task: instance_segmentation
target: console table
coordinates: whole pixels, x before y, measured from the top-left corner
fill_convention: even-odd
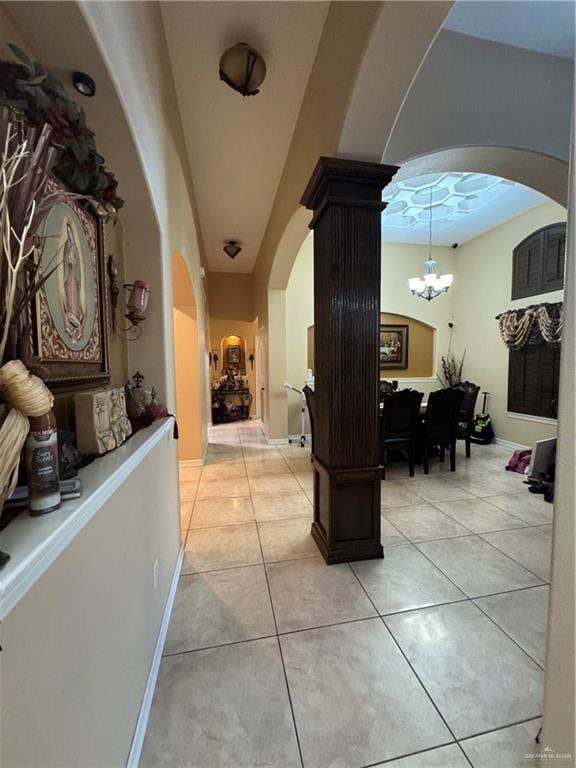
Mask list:
[[[249,419],[252,396],[248,388],[240,389],[221,389],[212,392],[212,423],[217,424]]]

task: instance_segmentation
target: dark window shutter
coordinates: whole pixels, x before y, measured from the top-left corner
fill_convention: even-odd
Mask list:
[[[512,299],[518,299],[538,293],[541,280],[544,237],[543,232],[538,232],[528,238],[518,245],[513,254]]]
[[[512,292],[511,296],[513,300],[548,292],[562,289],[564,282],[564,266],[566,235],[566,223],[558,223],[543,228],[533,233],[516,246],[513,253]]]
[[[546,230],[545,235],[543,266],[542,288],[543,292],[553,291],[562,289],[564,284],[564,267],[566,240],[566,228],[565,224],[551,226]]]
[[[549,403],[558,398],[559,375],[560,363],[560,350],[548,344],[544,344],[539,347],[540,352],[539,369],[539,388],[537,408],[538,415],[548,417],[552,417]]]
[[[509,352],[508,405],[508,411],[515,413],[553,418],[549,403],[558,398],[559,375],[560,369],[560,348],[545,343],[538,345],[529,345],[520,350]]]

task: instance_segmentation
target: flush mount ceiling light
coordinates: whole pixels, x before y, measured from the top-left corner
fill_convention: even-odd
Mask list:
[[[72,81],[75,88],[78,92],[87,97],[94,97],[96,90],[96,85],[94,80],[90,76],[83,72],[75,71],[72,75]]]
[[[266,77],[266,65],[260,53],[246,43],[238,43],[225,51],[220,60],[219,69],[220,78],[232,88],[244,96],[257,95],[259,87]]]
[[[429,194],[429,230],[428,259],[425,261],[426,273],[422,278],[413,278],[409,279],[409,288],[412,294],[423,298],[430,301],[449,289],[453,280],[453,274],[437,275],[435,271],[436,267],[436,263],[432,257],[432,250],[433,186],[431,184]]]
[[[233,259],[240,253],[242,249],[236,240],[229,240],[226,244],[223,249],[226,254],[232,259]]]

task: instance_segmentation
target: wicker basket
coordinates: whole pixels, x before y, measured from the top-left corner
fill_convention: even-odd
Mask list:
[[[0,455],[2,459],[0,463],[0,514],[1,516],[5,501],[12,493],[16,487],[20,455],[25,443],[29,427],[28,418],[18,410],[0,404]]]

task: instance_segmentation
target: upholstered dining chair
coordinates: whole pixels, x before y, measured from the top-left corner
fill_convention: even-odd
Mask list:
[[[455,472],[456,462],[456,449],[457,433],[463,394],[462,389],[448,388],[429,393],[426,410],[422,421],[419,438],[422,446],[422,456],[425,475],[429,473],[429,452],[432,447],[439,447],[442,460],[444,456],[444,451],[447,447],[450,452],[450,470]]]
[[[383,398],[383,410],[381,418],[381,452],[382,478],[385,479],[385,465],[388,452],[397,449],[406,451],[408,455],[409,471],[410,477],[414,476],[414,468],[416,448],[416,440],[421,402],[424,394],[411,389],[405,389],[385,394]]]
[[[469,458],[471,454],[470,449],[476,403],[480,387],[469,381],[465,381],[453,386],[453,389],[461,390],[463,394],[458,425],[457,434],[458,439],[465,439],[466,453],[466,457]]]

